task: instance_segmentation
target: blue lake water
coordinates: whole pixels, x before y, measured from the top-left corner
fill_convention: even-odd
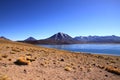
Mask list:
[[[120,44],[72,44],[68,45],[39,45],[41,46],[50,48],[54,48],[58,49],[71,51],[78,52],[85,52],[98,54],[102,54],[115,55],[120,56]]]

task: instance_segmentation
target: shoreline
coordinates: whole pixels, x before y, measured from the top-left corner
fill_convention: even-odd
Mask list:
[[[36,45],[39,46],[49,48],[61,50],[64,50],[72,52],[81,52],[85,53],[98,54],[109,55],[116,56],[120,56],[120,54],[116,53],[117,54],[113,53],[111,53],[107,52],[109,53],[105,52],[96,52],[88,51],[84,51],[80,50],[82,51],[78,50],[80,51],[76,50],[72,50],[62,49],[49,47],[42,45],[44,46],[40,45]],[[74,45],[74,44],[73,43],[73,45]],[[52,46],[53,46],[53,45],[52,44]],[[61,44],[61,46],[62,46],[62,45]]]
[[[92,54],[100,55],[105,56],[103,55],[108,56],[116,56],[120,57],[120,55],[113,54],[103,53],[98,53],[86,52],[76,52],[74,53],[79,53]],[[73,52],[74,52],[74,51],[73,50]]]

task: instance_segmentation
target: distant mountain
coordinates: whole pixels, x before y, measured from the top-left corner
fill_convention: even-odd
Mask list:
[[[28,38],[23,41],[18,41],[16,42],[21,42],[33,44],[39,44],[38,41],[39,40],[34,39],[36,38],[30,37]]]
[[[67,34],[60,32],[57,33],[52,36],[48,38],[43,40],[39,40],[39,43],[42,44],[73,44],[78,43],[78,40],[73,39],[72,37]]]
[[[25,41],[36,41],[36,39],[32,37],[30,37],[24,40]]]
[[[60,33],[55,34],[52,36],[46,39],[57,41],[60,41],[65,40],[63,41],[68,40],[74,39],[72,37],[67,34],[59,32]]]
[[[120,37],[113,35],[111,36],[81,36],[73,38],[80,41],[80,42],[87,43],[120,43]]]
[[[37,40],[31,37],[30,37],[23,41],[18,41],[21,42],[29,43],[34,44],[75,44],[80,42],[77,40],[76,40],[67,34],[59,32],[55,34],[48,38],[40,40]]]
[[[73,44],[88,43],[120,43],[120,37],[114,35],[110,36],[81,36],[73,38],[67,34],[60,32],[57,33],[48,38],[40,40],[36,40],[35,38],[31,37],[30,37],[23,41],[18,41],[21,42],[22,42],[34,44]]]
[[[3,36],[1,36],[0,39],[9,40],[11,40]]]

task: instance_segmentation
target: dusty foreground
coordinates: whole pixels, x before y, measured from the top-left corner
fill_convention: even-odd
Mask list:
[[[0,80],[120,80],[120,56],[111,56],[90,54],[82,53],[76,53],[65,51],[53,49],[45,48],[31,45],[27,44],[20,43],[8,41],[0,40]]]

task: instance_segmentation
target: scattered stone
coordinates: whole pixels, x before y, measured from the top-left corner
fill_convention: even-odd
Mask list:
[[[104,69],[105,67],[101,65],[96,66],[101,69]]]
[[[59,60],[62,61],[64,61],[64,59]]]
[[[25,54],[28,56],[32,56],[32,54]]]
[[[105,77],[108,77],[108,75],[105,75]]]
[[[24,73],[28,73],[27,72],[24,68]]]
[[[91,70],[91,68],[89,68],[88,67],[87,72],[90,72]]]
[[[12,59],[8,59],[8,61],[12,61]]]
[[[96,64],[94,63],[91,65],[96,66]]]

